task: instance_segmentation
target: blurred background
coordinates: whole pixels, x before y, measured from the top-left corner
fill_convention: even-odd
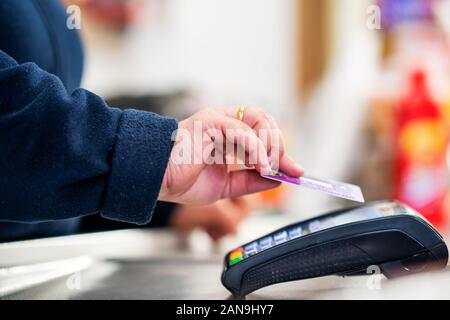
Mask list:
[[[447,238],[450,232],[449,179],[450,157],[450,0],[61,0],[67,7],[69,15],[81,8],[81,29],[86,57],[82,86],[106,99],[110,106],[146,110],[182,119],[205,107],[250,105],[264,109],[274,116],[284,133],[288,151],[305,169],[306,174],[360,185],[366,201],[396,199],[418,210]],[[159,203],[149,226],[136,230],[90,233],[137,227],[104,219],[97,215],[84,216],[79,235],[19,242],[0,243],[0,298],[24,299],[146,299],[225,298],[228,294],[219,281],[224,253],[286,225],[334,209],[357,205],[357,203],[289,185],[283,185],[277,189],[240,199],[228,199],[203,207]],[[253,297],[328,298],[368,297],[366,277],[357,285],[346,278],[339,280],[324,278],[323,282],[304,282],[298,286],[288,284],[280,290]],[[370,291],[377,297],[448,298],[448,276],[407,281],[394,291]],[[346,295],[343,289],[358,289]],[[410,290],[412,281],[419,290]]]
[[[79,5],[82,10],[82,32],[87,57],[83,86],[107,99],[110,105],[154,111],[181,119],[205,106],[242,105],[258,106],[270,112],[279,122],[285,134],[289,150],[309,175],[354,183],[362,187],[366,200],[397,199],[417,209],[444,233],[448,232],[448,191],[450,99],[449,63],[450,59],[450,0],[273,0],[71,0],[66,3]],[[299,220],[327,210],[354,204],[315,192],[288,186],[256,196],[261,216],[282,216],[289,220]]]

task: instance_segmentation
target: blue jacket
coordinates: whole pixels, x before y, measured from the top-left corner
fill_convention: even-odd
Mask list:
[[[70,232],[78,222],[75,218],[99,212],[105,218],[139,224],[146,224],[151,218],[172,146],[171,134],[177,127],[177,121],[151,113],[129,109],[124,111],[107,106],[103,99],[86,90],[78,88],[82,73],[83,59],[82,48],[77,32],[66,27],[66,14],[58,0],[0,0],[0,222],[0,241],[25,236],[31,232],[49,235]],[[48,221],[65,220],[59,223],[48,223]]]

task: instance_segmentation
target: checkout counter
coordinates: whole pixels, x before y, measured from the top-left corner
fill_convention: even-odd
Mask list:
[[[282,226],[288,222],[279,217],[271,216],[253,216],[241,226],[240,235],[232,239],[227,239],[219,245],[214,245],[204,233],[197,232],[183,238],[167,230],[125,230],[0,244],[0,299],[181,299],[232,299],[231,294],[222,285],[220,279],[222,271],[224,255],[230,248]],[[450,298],[450,271],[448,267],[442,271],[418,274],[397,279],[387,279],[381,274],[377,274],[348,277],[331,276],[277,284],[256,291],[247,295],[247,299],[444,299]]]

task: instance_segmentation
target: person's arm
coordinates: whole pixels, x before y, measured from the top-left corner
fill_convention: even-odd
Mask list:
[[[29,223],[71,218],[97,212],[106,218],[144,225],[150,220],[158,195],[172,146],[171,134],[177,127],[177,121],[151,113],[133,110],[122,110],[108,107],[101,98],[86,90],[78,89],[69,95],[57,77],[44,71],[32,63],[20,64],[0,50],[0,220]]]
[[[153,212],[151,221],[147,224],[138,226],[134,224],[124,222],[105,219],[99,215],[89,215],[82,218],[80,225],[77,231],[78,233],[82,233],[106,231],[136,228],[136,227],[153,228],[170,227],[170,221],[175,211],[180,205],[173,203],[158,201],[155,207]]]

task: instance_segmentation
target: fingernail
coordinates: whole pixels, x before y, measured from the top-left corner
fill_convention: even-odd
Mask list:
[[[261,174],[264,175],[270,175],[272,170],[270,166],[264,166],[266,167],[262,167],[261,170]]]
[[[263,175],[267,175],[270,174],[271,169],[265,166],[266,167],[262,167],[259,169],[259,173]]]
[[[301,171],[304,172],[304,170],[303,166],[299,165],[300,164],[295,163],[296,168]]]

